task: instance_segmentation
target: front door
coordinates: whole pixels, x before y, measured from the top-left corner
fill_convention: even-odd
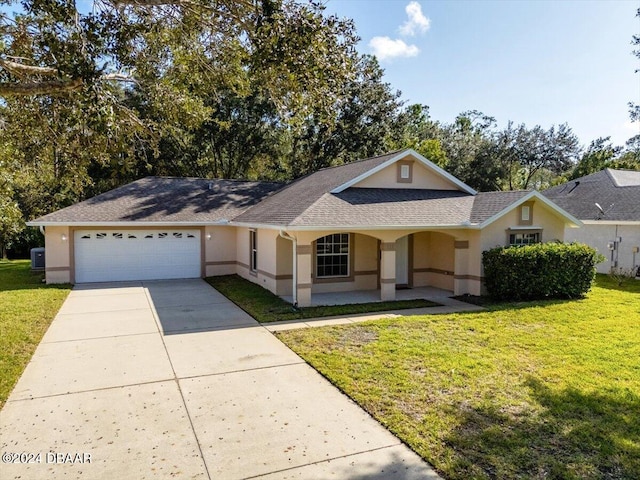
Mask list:
[[[396,287],[408,287],[409,281],[409,246],[408,235],[396,240]]]

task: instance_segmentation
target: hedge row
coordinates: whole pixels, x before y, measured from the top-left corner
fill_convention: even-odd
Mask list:
[[[596,250],[587,245],[576,243],[565,243],[555,242],[523,246],[499,247],[483,252],[484,277],[488,293],[494,298],[508,300],[527,300],[557,298],[576,298],[584,296],[590,288],[595,277],[595,265],[604,259]]]

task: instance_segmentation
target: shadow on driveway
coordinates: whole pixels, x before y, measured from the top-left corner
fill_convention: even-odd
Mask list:
[[[155,309],[162,333],[166,335],[227,329],[245,328],[259,326],[258,322],[203,280],[198,279],[188,280],[154,281],[142,282]]]

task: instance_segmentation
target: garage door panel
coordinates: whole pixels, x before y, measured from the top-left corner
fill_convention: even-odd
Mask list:
[[[191,229],[171,230],[167,229],[149,230],[123,230],[113,231],[76,231],[74,239],[75,265],[76,283],[107,281],[145,280],[184,278],[199,278],[201,273],[201,259],[200,230]]]

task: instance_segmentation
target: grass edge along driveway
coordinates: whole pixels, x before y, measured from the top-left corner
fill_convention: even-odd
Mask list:
[[[482,312],[386,319],[359,324],[277,332],[278,337],[339,388],[390,429],[448,479],[487,478],[599,478],[640,479],[640,282],[631,280],[620,288],[609,277],[599,275],[593,289],[584,299],[495,305]]]
[[[245,311],[260,323],[266,323],[270,322],[356,314],[394,310],[419,308],[439,306],[440,304],[423,299],[366,303],[357,304],[295,308],[290,304],[268,290],[237,275],[206,277],[207,282]]]
[[[31,273],[29,260],[4,261],[0,260],[0,408],[3,406],[49,326],[70,291],[70,285],[46,285],[42,283],[43,273]]]

